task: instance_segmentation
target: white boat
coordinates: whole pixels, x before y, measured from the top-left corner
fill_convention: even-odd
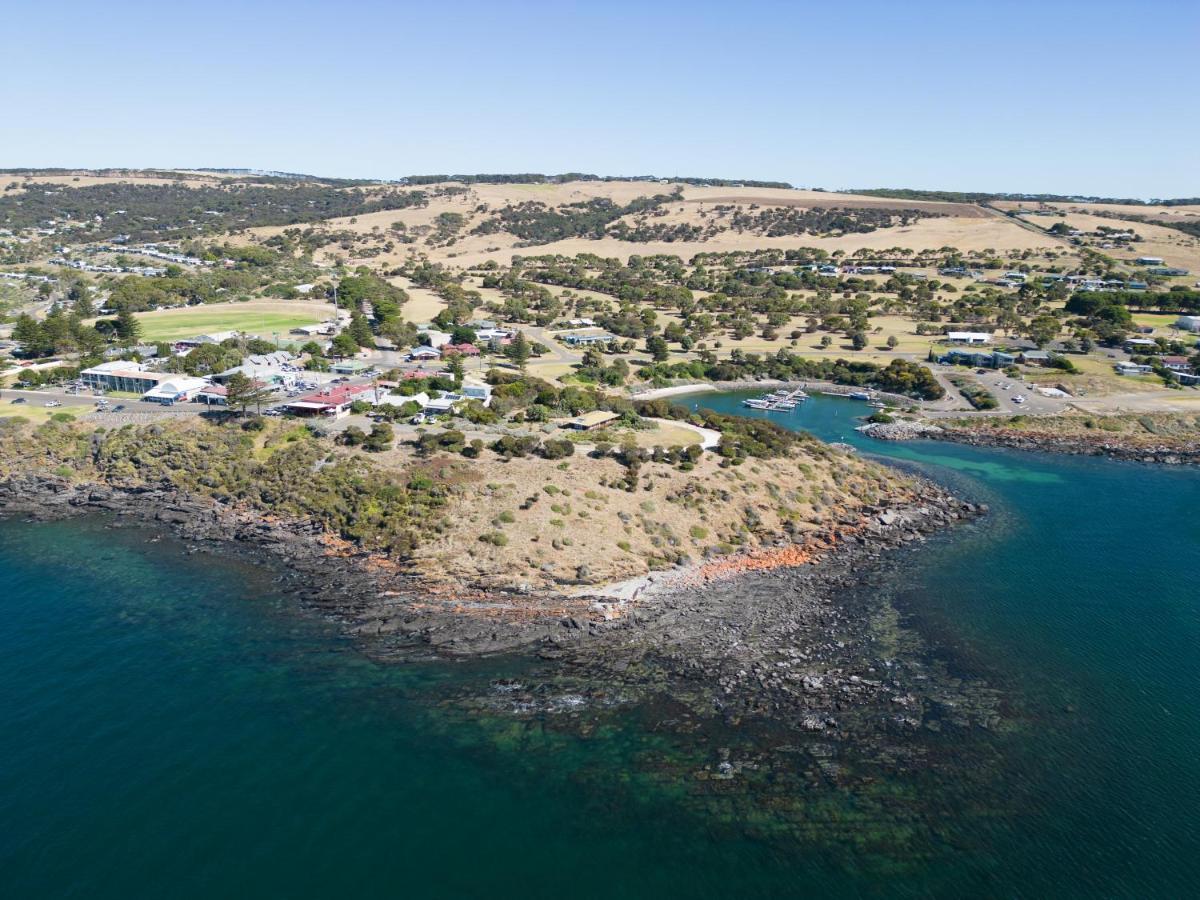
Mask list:
[[[771,401],[763,398],[747,398],[742,401],[742,405],[756,409],[771,409]]]
[[[861,400],[870,400],[871,396],[869,393],[861,391],[855,391],[850,393],[847,395],[850,399]]]

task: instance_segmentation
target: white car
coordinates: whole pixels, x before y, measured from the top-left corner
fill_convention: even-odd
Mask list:
[[[1013,397],[1013,402],[1019,404],[1023,404],[1027,399],[1023,396],[1018,394]]]
[[[49,408],[54,408],[61,407],[63,404],[59,401],[55,400],[51,400],[44,403],[44,407]]]

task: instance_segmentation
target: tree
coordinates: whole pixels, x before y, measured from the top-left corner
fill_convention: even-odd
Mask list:
[[[119,343],[125,346],[135,345],[142,335],[142,328],[139,320],[129,309],[123,308],[118,314],[115,327],[115,332]]]
[[[353,336],[347,331],[343,331],[334,338],[331,344],[330,351],[332,355],[341,358],[346,358],[355,356],[359,349],[359,345]]]
[[[244,415],[250,405],[255,406],[257,412],[261,412],[261,405],[270,399],[271,391],[260,383],[250,378],[242,372],[236,372],[226,381],[227,403],[230,407],[238,409]]]
[[[669,347],[666,340],[662,336],[654,335],[646,339],[646,349],[651,355],[655,362],[661,362],[666,361],[669,357]]]
[[[860,351],[866,348],[868,342],[866,334],[861,331],[855,331],[851,336],[851,341],[853,349],[857,351]]]
[[[81,319],[92,318],[96,314],[91,298],[91,291],[85,281],[75,280],[67,292],[67,299],[71,303],[73,313]]]
[[[1030,322],[1028,333],[1030,338],[1040,349],[1052,342],[1058,335],[1060,328],[1060,321],[1052,315],[1039,315]]]
[[[352,316],[348,331],[358,346],[369,349],[374,349],[375,345],[374,337],[369,324],[365,316],[356,312]]]
[[[523,372],[531,355],[531,347],[523,332],[518,331],[513,340],[504,351],[505,356]]]
[[[462,353],[450,353],[448,357],[447,371],[451,374],[455,381],[456,385],[461,385],[465,372]]]
[[[888,349],[894,350],[898,345],[898,338],[894,335],[890,335],[886,342]]]

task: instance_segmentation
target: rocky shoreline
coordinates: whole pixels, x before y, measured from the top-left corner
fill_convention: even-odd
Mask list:
[[[1104,434],[1091,435],[1035,433],[995,428],[948,428],[920,421],[897,421],[890,423],[869,423],[857,428],[862,433],[880,440],[901,441],[927,439],[977,446],[1099,457],[1138,462],[1171,465],[1200,464],[1200,444],[1193,442],[1178,444],[1146,444],[1120,440]]]
[[[714,585],[777,568],[821,569],[831,560],[866,560],[980,513],[982,508],[958,500],[926,481],[918,501],[897,508],[877,507],[845,517],[826,532],[809,536],[802,545],[781,537],[774,546],[733,557],[724,557],[652,576],[656,586],[632,600],[615,599],[600,592],[576,594],[496,591],[481,585],[430,585],[402,571],[388,560],[365,553],[324,533],[316,523],[281,519],[187,495],[168,484],[78,484],[51,474],[22,474],[0,482],[0,517],[47,521],[91,514],[111,515],[114,525],[167,528],[192,551],[242,555],[275,562],[284,588],[306,605],[333,619],[375,656],[402,656],[420,653],[455,656],[496,654],[535,646],[544,654],[601,642],[618,645],[630,634],[667,630],[692,600],[703,603]]]

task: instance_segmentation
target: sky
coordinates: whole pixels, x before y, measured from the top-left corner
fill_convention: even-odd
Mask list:
[[[1051,193],[1144,198],[1200,195],[1200,2],[933,2],[595,2],[371,2],[323,0],[155,3],[62,1],[12,4],[6,9],[0,80],[0,167],[233,167],[372,179],[438,173],[515,172],[678,175],[783,181],[828,189],[881,187]]]

